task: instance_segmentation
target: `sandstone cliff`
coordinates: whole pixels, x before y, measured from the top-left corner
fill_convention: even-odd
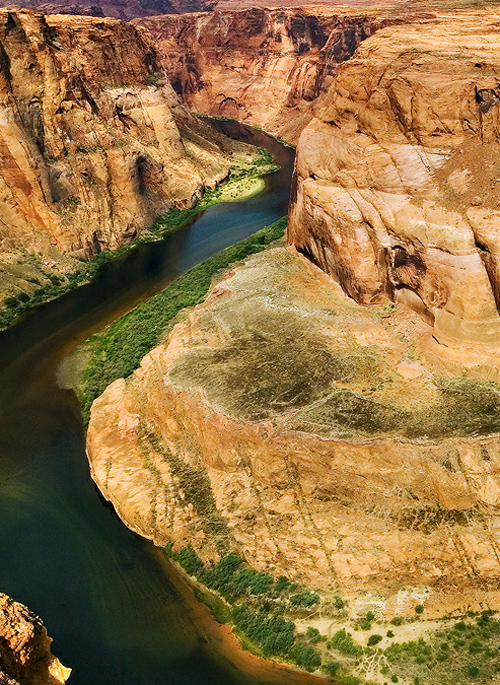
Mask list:
[[[95,0],[90,4],[76,3],[72,0],[60,0],[56,2],[48,2],[44,0],[26,0],[22,3],[12,0],[3,3],[2,7],[17,8],[21,7],[36,10],[45,14],[77,14],[103,17],[104,16],[118,18],[124,20],[129,20],[135,17],[152,16],[163,14],[174,14],[186,12],[202,12],[211,10],[217,5],[217,0]]]
[[[52,640],[47,636],[47,632],[41,620],[24,606],[14,601],[5,595],[0,593],[0,684],[5,685],[62,685],[68,678],[71,670],[62,666],[56,657],[51,654],[50,648]]]
[[[313,101],[332,84],[340,63],[350,58],[360,43],[391,19],[364,14],[350,15],[322,7],[301,9],[248,9],[241,11],[217,10],[209,14],[153,17],[134,22],[149,30],[163,58],[163,65],[175,89],[189,109],[207,114],[225,116],[258,125],[294,143],[311,117]]]
[[[213,186],[227,175],[232,161],[253,155],[247,147],[220,136],[190,115],[180,104],[160,66],[154,48],[146,36],[130,25],[113,19],[61,16],[44,17],[33,12],[0,12],[0,97],[3,115],[0,125],[0,261],[12,265],[1,269],[0,284],[4,292],[16,287],[16,264],[41,254],[47,265],[56,264],[67,269],[74,265],[63,257],[88,258],[105,248],[113,249],[131,240],[158,215],[173,205],[190,207],[205,186]],[[25,278],[24,289],[39,287]]]
[[[235,549],[256,569],[288,574],[314,588],[338,587],[355,605],[367,593],[376,593],[384,616],[413,611],[415,599],[425,604],[427,617],[489,606],[499,609],[500,393],[496,384],[463,377],[499,379],[497,229],[499,214],[498,79],[498,15],[478,12],[382,29],[362,43],[325,96],[328,102],[300,137],[289,228],[290,252],[278,250],[254,257],[226,277],[165,342],[149,354],[131,378],[114,382],[93,405],[87,445],[94,480],[130,527],[161,545],[170,540],[181,547],[190,542],[205,560]]]
[[[354,304],[320,270],[282,249],[256,256],[227,276],[185,322],[176,325],[167,343],[151,351],[131,378],[114,382],[93,405],[86,444],[93,478],[129,527],[159,544],[172,541],[181,547],[191,543],[205,560],[235,549],[256,569],[284,573],[315,588],[338,587],[352,602],[364,592],[381,592],[384,615],[413,610],[411,594],[405,599],[404,588],[414,587],[426,602],[426,616],[479,607],[482,601],[500,608],[498,535],[500,495],[500,394],[496,387],[465,379],[444,381],[432,375],[416,354],[415,338],[425,334],[426,324],[405,306],[368,308]]]
[[[337,281],[349,296],[361,303],[379,302],[387,295],[419,311],[432,325],[432,337],[442,344],[431,351],[440,355],[448,347],[447,357],[480,367],[476,374],[498,378],[498,372],[488,369],[491,356],[497,358],[500,338],[499,249],[500,191],[499,187],[500,141],[499,117],[500,85],[497,75],[500,64],[498,13],[462,13],[451,19],[445,16],[425,26],[418,24],[385,28],[361,45],[354,58],[342,67],[338,77],[325,97],[327,104],[301,135],[296,164],[296,186],[290,214],[289,241]]]

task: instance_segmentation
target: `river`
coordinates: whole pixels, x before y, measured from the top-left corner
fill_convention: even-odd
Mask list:
[[[57,371],[63,359],[85,337],[161,289],[197,263],[286,214],[294,153],[261,133],[232,124],[213,123],[236,136],[269,148],[283,168],[266,179],[266,191],[244,202],[219,205],[208,210],[191,225],[157,243],[142,246],[106,266],[93,282],[29,313],[20,323],[0,335],[0,590],[22,602],[42,617],[54,644],[53,651],[63,664],[73,669],[70,685],[252,685],[268,683],[307,683],[310,676],[260,663],[236,649],[233,640],[227,638],[227,628],[218,626],[205,608],[195,601],[188,587],[155,546],[137,537],[123,525],[91,481],[84,448],[84,431],[75,394],[57,386]]]

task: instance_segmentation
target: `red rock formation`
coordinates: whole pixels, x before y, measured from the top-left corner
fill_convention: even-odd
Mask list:
[[[170,206],[191,206],[206,185],[213,186],[227,175],[233,154],[245,154],[248,148],[217,134],[183,109],[161,68],[154,48],[147,36],[128,24],[113,19],[61,16],[46,17],[30,12],[0,12],[0,98],[3,115],[0,119],[0,261],[15,262],[26,258],[26,253],[42,253],[43,257],[65,262],[60,256],[89,257],[105,247],[113,249],[131,240]]]
[[[0,684],[5,685],[62,685],[68,678],[71,671],[61,665],[57,658],[53,656],[50,649],[52,640],[47,636],[47,632],[41,620],[37,616],[24,606],[14,601],[5,595],[0,593]]]
[[[354,300],[366,303],[379,301],[388,294],[422,313],[433,324],[433,336],[447,346],[484,347],[483,355],[495,355],[500,338],[498,244],[500,146],[499,109],[500,102],[498,16],[488,13],[464,14],[428,23],[386,28],[361,45],[354,58],[344,65],[324,100],[324,106],[303,133],[299,143],[296,165],[296,189],[290,214],[289,241],[335,279]]]
[[[312,115],[312,105],[318,96],[331,85],[341,62],[350,58],[361,42],[391,19],[360,14],[351,16],[325,8],[316,7],[303,9],[249,9],[242,11],[216,11],[210,14],[156,17],[135,21],[136,25],[148,28],[163,59],[163,65],[175,89],[189,109],[207,114],[226,116],[261,126],[270,132],[278,133],[294,143]]]
[[[218,0],[97,0],[87,5],[74,3],[74,0],[62,0],[52,3],[45,0],[26,0],[22,2],[14,0],[8,0],[2,6],[17,9],[21,7],[31,9],[48,14],[77,14],[95,16],[105,16],[117,18],[124,20],[129,20],[135,17],[152,16],[160,14],[174,14],[186,12],[201,12],[213,10]]]

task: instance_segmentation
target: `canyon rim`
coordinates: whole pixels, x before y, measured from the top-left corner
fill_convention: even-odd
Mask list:
[[[228,181],[275,170],[269,153],[248,143],[256,130],[296,151],[288,215],[197,265],[163,291],[105,327],[76,350],[77,391],[87,413],[86,451],[93,480],[128,528],[157,545],[189,576],[195,593],[221,623],[230,623],[243,644],[260,656],[288,662],[346,685],[500,682],[500,64],[500,12],[495,4],[389,3],[366,6],[249,7],[225,1],[194,6],[186,14],[173,2],[157,16],[143,5],[115,18],[4,9],[0,12],[2,135],[0,226],[0,286],[6,305],[21,292],[30,298],[45,278],[53,283],[107,253],[132,243],[169,212],[202,211]]]

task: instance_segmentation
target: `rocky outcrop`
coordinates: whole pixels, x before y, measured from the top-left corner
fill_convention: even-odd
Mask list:
[[[413,611],[416,597],[425,603],[427,617],[479,607],[483,602],[499,609],[500,558],[498,544],[500,493],[500,393],[495,386],[461,378],[446,381],[432,374],[414,345],[427,327],[417,314],[401,304],[367,308],[353,303],[332,281],[301,257],[280,249],[253,257],[214,288],[208,299],[172,331],[168,342],[151,351],[131,378],[114,382],[93,405],[86,443],[93,478],[130,528],[160,544],[172,541],[177,548],[191,544],[205,561],[235,549],[256,569],[283,573],[308,586],[325,590],[334,586],[355,604],[363,593],[377,592],[386,616]]]
[[[498,34],[498,15],[490,11],[458,14],[454,19],[443,17],[424,26],[419,24],[385,28],[360,46],[354,58],[344,65],[324,100],[328,102],[303,133],[299,143],[296,165],[296,186],[290,213],[289,241],[337,281],[349,296],[361,303],[381,302],[387,295],[395,301],[402,301],[423,315],[432,326],[433,353],[446,350],[467,365],[485,365],[479,375],[488,375],[489,356],[497,358],[500,339],[499,253],[500,190],[499,186],[500,142],[499,113],[500,96]]]
[[[231,117],[247,123],[256,124],[273,133],[281,135],[294,143],[312,116],[312,107],[318,96],[332,84],[340,63],[350,58],[360,43],[386,23],[396,20],[360,14],[351,16],[323,7],[302,9],[248,9],[241,11],[215,11],[207,15],[200,14],[156,17],[137,21],[137,25],[144,27],[150,32],[163,59],[163,65],[175,89],[190,110],[212,115]]]
[[[0,593],[0,684],[5,685],[62,685],[69,677],[71,671],[61,665],[57,658],[53,656],[50,649],[52,640],[47,636],[47,632],[41,620],[26,607],[14,601],[5,595]]]
[[[91,4],[75,4],[74,0],[62,0],[54,3],[43,0],[26,0],[20,3],[14,0],[8,1],[1,6],[16,9],[20,7],[32,9],[47,14],[77,14],[104,17],[102,16],[112,17],[124,20],[129,20],[135,17],[152,16],[163,14],[174,14],[186,12],[203,12],[212,10],[217,5],[217,0],[97,0]]]
[[[119,20],[63,16],[46,17],[30,12],[0,12],[0,94],[3,116],[0,122],[0,260],[12,263],[25,261],[27,256],[41,254],[47,263],[60,263],[64,269],[71,268],[62,257],[89,258],[104,248],[112,249],[130,241],[157,216],[175,204],[181,207],[191,206],[205,186],[213,186],[227,176],[232,161],[253,155],[248,147],[221,136],[189,114],[179,102],[158,61],[155,49],[145,34]]]

